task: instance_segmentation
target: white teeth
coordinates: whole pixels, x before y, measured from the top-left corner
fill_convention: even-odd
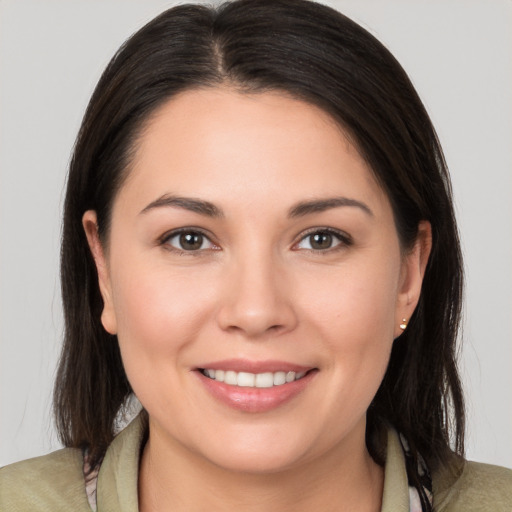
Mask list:
[[[274,374],[273,383],[275,385],[282,385],[286,383],[286,373],[284,372],[277,372]]]
[[[258,388],[268,388],[273,386],[273,375],[270,371],[266,373],[256,374],[255,382],[255,386]]]
[[[239,372],[237,378],[237,385],[243,387],[254,387],[255,383],[255,375],[251,373],[243,372]]]
[[[256,374],[245,372],[237,372],[230,370],[225,371],[221,370],[205,369],[201,372],[208,377],[219,382],[223,382],[229,385],[244,387],[269,388],[274,386],[278,386],[298,380],[304,377],[307,372],[282,371],[274,372],[268,372]]]
[[[291,371],[288,371],[286,375],[286,382],[288,383],[294,381],[296,376],[295,372]]]
[[[226,371],[224,377],[224,381],[226,384],[233,385],[237,385],[237,376],[236,372],[232,371]]]

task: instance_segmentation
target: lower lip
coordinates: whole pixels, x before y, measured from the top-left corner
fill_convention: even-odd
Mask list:
[[[289,402],[304,390],[309,384],[317,373],[317,369],[308,372],[305,376],[298,380],[281,385],[268,388],[242,387],[229,385],[207,377],[199,371],[195,372],[199,375],[201,381],[208,391],[217,399],[231,408],[246,412],[256,413],[269,411],[277,408]]]

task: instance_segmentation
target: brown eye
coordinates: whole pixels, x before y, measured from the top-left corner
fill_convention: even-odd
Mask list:
[[[203,235],[196,233],[182,233],[179,237],[179,243],[181,248],[185,250],[196,250],[200,249],[203,243]]]
[[[163,242],[174,248],[183,251],[193,252],[213,248],[212,242],[203,234],[197,231],[183,231],[170,236]]]
[[[312,249],[317,250],[323,250],[328,249],[332,246],[333,240],[333,236],[329,233],[322,232],[318,232],[313,234],[309,236],[310,238],[310,245]]]
[[[347,235],[329,230],[323,229],[325,230],[320,229],[311,232],[302,238],[296,246],[296,249],[305,249],[311,251],[327,251],[335,248],[339,246],[342,247],[351,245],[351,238]]]

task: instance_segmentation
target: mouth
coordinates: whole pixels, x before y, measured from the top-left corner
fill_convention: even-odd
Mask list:
[[[277,361],[255,362],[236,360],[208,363],[201,367],[196,368],[195,373],[210,396],[233,409],[251,413],[263,413],[276,409],[293,400],[309,387],[319,372],[319,368],[301,366]]]
[[[198,369],[205,377],[231,386],[251,388],[270,388],[287,384],[300,380],[306,376],[310,370],[297,372],[293,371],[283,371],[256,373],[244,372],[237,372],[232,370],[214,369]]]

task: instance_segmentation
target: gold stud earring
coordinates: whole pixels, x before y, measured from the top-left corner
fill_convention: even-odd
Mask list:
[[[403,317],[402,322],[399,326],[401,330],[405,330],[407,327],[407,320],[408,319],[404,318]]]

